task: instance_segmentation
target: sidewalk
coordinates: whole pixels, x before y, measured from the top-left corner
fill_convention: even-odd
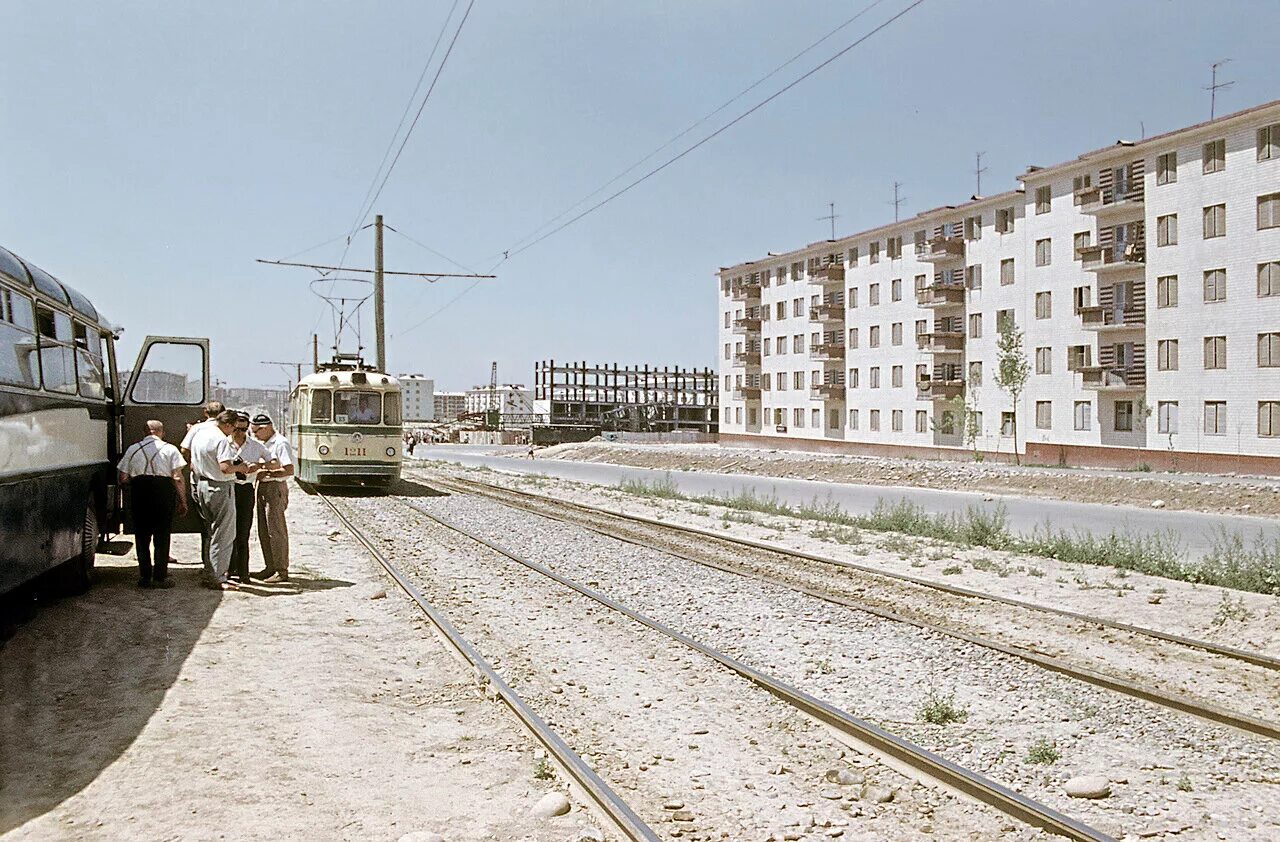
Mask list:
[[[389,839],[431,839],[565,839],[592,822],[579,808],[559,819],[534,819],[528,811],[553,783],[534,782],[535,746],[504,708],[483,700],[469,672],[449,655],[417,612],[350,537],[338,535],[321,502],[293,487],[290,504],[294,582],[224,593],[199,588],[198,537],[175,537],[175,556],[186,562],[174,570],[178,586],[168,591],[137,589],[134,557],[100,557],[100,583],[85,596],[46,606],[0,650],[0,839]]]

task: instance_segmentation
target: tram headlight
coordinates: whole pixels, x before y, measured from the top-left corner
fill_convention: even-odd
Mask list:
[[[396,455],[396,451],[395,447],[387,447],[385,452],[388,457],[393,457]]]
[[[320,445],[318,448],[318,454],[322,456],[326,456],[330,453],[330,448],[326,445]]]

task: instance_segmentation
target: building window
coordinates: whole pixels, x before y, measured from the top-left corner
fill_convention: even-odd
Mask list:
[[[1159,434],[1173,435],[1178,433],[1178,401],[1160,401],[1157,405],[1158,429]]]
[[[853,430],[859,430],[859,410],[855,409],[849,409],[849,428]]]
[[[731,423],[731,408],[727,406],[723,409],[724,415],[724,423],[727,424]]]
[[[874,325],[869,328],[869,348],[876,348],[880,347],[881,329],[880,325]]]
[[[903,366],[899,365],[894,365],[891,370],[891,385],[895,388],[901,388],[903,385]]]
[[[1035,194],[1035,214],[1044,214],[1050,212],[1052,195],[1050,186],[1037,187]]]
[[[872,409],[870,412],[870,430],[877,433],[880,429],[880,410],[876,409]]]
[[[1157,185],[1162,185],[1177,182],[1177,151],[1160,154],[1157,159],[1157,164],[1156,181]]]
[[[849,338],[848,343],[850,348],[855,349],[859,348],[859,328],[854,327],[849,329]]]
[[[968,363],[968,383],[971,388],[981,387],[983,380],[983,370],[981,361],[973,361]]]
[[[858,308],[858,287],[852,287],[848,289],[847,304],[847,308]]]
[[[849,388],[853,388],[855,389],[859,387],[859,376],[860,370],[857,368],[851,368],[849,371]]]
[[[915,335],[919,336],[928,332],[928,323],[926,319],[920,319],[915,322]]]
[[[1226,269],[1215,269],[1204,272],[1204,302],[1213,302],[1226,300],[1227,295],[1226,282]]]
[[[1226,369],[1227,365],[1226,354],[1226,336],[1211,336],[1204,338],[1204,370],[1217,370]]]
[[[786,301],[780,301],[775,304],[776,316],[775,320],[781,321],[786,319],[787,315],[786,308]]]
[[[1257,228],[1261,230],[1280,227],[1280,192],[1259,196],[1257,203]]]
[[[803,354],[805,350],[804,335],[802,334],[797,334],[793,336],[792,348],[792,352],[796,354]]]
[[[1133,401],[1116,401],[1114,405],[1115,412],[1114,417],[1114,431],[1119,432],[1131,432],[1133,429]]]
[[[1168,246],[1177,244],[1177,217],[1176,213],[1157,217],[1157,246]]]
[[[793,411],[793,426],[798,429],[805,427],[805,419],[804,410],[800,408],[795,408]]]
[[[1037,347],[1035,351],[1035,373],[1039,375],[1047,375],[1052,373],[1051,368],[1051,347],[1043,346],[1045,347]]]
[[[915,413],[915,433],[928,433],[928,413],[923,410],[917,410]]]
[[[998,233],[1009,233],[1013,231],[1015,215],[1013,207],[1004,209],[998,209],[996,213],[995,228]]]
[[[1225,170],[1225,139],[1218,139],[1204,144],[1202,151],[1202,163],[1203,173],[1207,174],[1219,172]]]
[[[1280,124],[1275,124],[1257,129],[1257,161],[1280,159]]]
[[[1258,333],[1258,367],[1280,367],[1280,332]]]
[[[795,262],[791,264],[791,280],[798,281],[802,279],[804,270],[804,263],[802,262]]]
[[[999,334],[1003,334],[1012,330],[1016,327],[1014,313],[1013,309],[1003,309],[996,312],[996,329]]]
[[[1179,370],[1179,341],[1176,339],[1158,340],[1158,371],[1175,371]]]
[[[1226,401],[1204,401],[1204,434],[1209,435],[1227,435]]]
[[[1082,309],[1091,305],[1092,291],[1091,286],[1080,286],[1073,288],[1073,314],[1079,314]]]
[[[1048,319],[1052,317],[1052,303],[1051,292],[1046,291],[1036,293],[1035,300],[1035,315],[1037,319]]]
[[[1219,204],[1203,208],[1203,238],[1208,239],[1226,236],[1226,221],[1225,204]]]
[[[880,304],[880,283],[874,283],[869,286],[869,306],[876,306]]]
[[[902,238],[900,235],[887,238],[886,245],[886,251],[887,255],[891,260],[900,258],[902,249]]]
[[[869,374],[870,378],[869,387],[872,389],[876,389],[880,388],[880,367],[874,366],[869,369]]]
[[[980,240],[982,233],[982,217],[979,215],[967,217],[964,222],[964,235],[966,240]]]
[[[1074,260],[1082,260],[1082,250],[1090,246],[1092,237],[1091,232],[1085,231],[1076,233],[1073,237]]]
[[[979,339],[982,335],[982,314],[971,314],[969,317],[969,338],[974,339]]]
[[[724,359],[726,360],[730,359],[731,353],[731,347],[729,343],[725,343],[724,348]]]
[[[1258,276],[1257,293],[1259,297],[1267,297],[1280,295],[1280,262],[1274,261],[1258,264]]]
[[[1000,285],[1013,285],[1015,278],[1014,270],[1015,264],[1014,258],[1010,258],[1001,260],[1000,267]]]
[[[1051,264],[1051,239],[1047,238],[1045,239],[1037,240],[1035,244],[1035,266],[1046,266]]]
[[[847,261],[849,268],[853,268],[857,265],[859,257],[859,250],[857,246],[853,246],[848,249],[847,256]]]
[[[763,391],[772,391],[772,374],[768,372],[762,373],[761,386]]]
[[[813,429],[821,429],[821,409],[813,408],[810,413],[810,424]]]
[[[840,413],[838,409],[831,409],[828,413],[828,429],[838,429],[840,425]]]
[[[1015,424],[1015,417],[1013,412],[1002,411],[1001,414],[1001,436],[1009,437],[1013,435]]]
[[[1280,401],[1258,401],[1258,436],[1263,437],[1275,437],[1280,436]]]
[[[787,352],[787,348],[786,343],[787,337],[783,336],[778,336],[775,341],[776,345],[776,353],[779,355],[785,355]]]
[[[794,371],[792,376],[793,381],[792,385],[795,390],[800,391],[805,388],[805,373],[802,371]]]
[[[1073,407],[1073,412],[1074,430],[1079,431],[1087,431],[1091,430],[1092,424],[1092,404],[1088,401],[1075,401]]]
[[[879,255],[880,251],[879,242],[876,241],[869,244],[869,264],[877,264],[879,261]]]
[[[740,425],[742,422],[742,411],[741,407],[735,407],[734,412],[734,423]]]
[[[1157,307],[1163,308],[1172,307],[1176,307],[1178,302],[1178,279],[1176,275],[1157,277]]]
[[[1037,401],[1035,405],[1036,428],[1041,429],[1051,429],[1052,423],[1052,403],[1049,401]]]
[[[804,301],[803,298],[795,298],[792,302],[792,316],[799,318],[805,315]]]
[[[902,432],[904,420],[903,418],[904,414],[902,410],[893,410],[891,416],[891,426],[893,432]]]
[[[903,326],[901,322],[891,324],[891,344],[894,346],[901,346],[903,343]]]
[[[902,279],[893,279],[891,282],[891,300],[895,302],[902,300]]]

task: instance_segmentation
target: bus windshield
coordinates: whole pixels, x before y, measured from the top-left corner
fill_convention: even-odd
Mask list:
[[[334,394],[334,423],[373,424],[380,424],[382,413],[382,396],[378,391],[338,390]]]

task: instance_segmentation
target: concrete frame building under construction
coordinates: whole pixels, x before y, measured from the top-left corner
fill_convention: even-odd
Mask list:
[[[598,365],[585,362],[558,363],[548,360],[535,363],[534,396],[536,401],[547,403],[550,426],[594,427],[603,430],[667,433],[681,430],[713,435],[718,429],[718,397],[716,373],[710,369],[688,369],[673,367]]]
[[[921,456],[956,455],[967,446],[991,454],[1012,455],[1016,420],[1019,449],[1035,462],[1280,472],[1280,105],[1279,101],[1138,142],[1122,141],[1055,166],[1029,168],[1014,191],[928,211],[897,223],[725,268],[719,272],[718,345],[722,415],[722,442]],[[1022,331],[1031,373],[1016,407],[995,381],[998,337],[1010,327]],[[974,422],[976,440],[966,440],[966,421]]]

